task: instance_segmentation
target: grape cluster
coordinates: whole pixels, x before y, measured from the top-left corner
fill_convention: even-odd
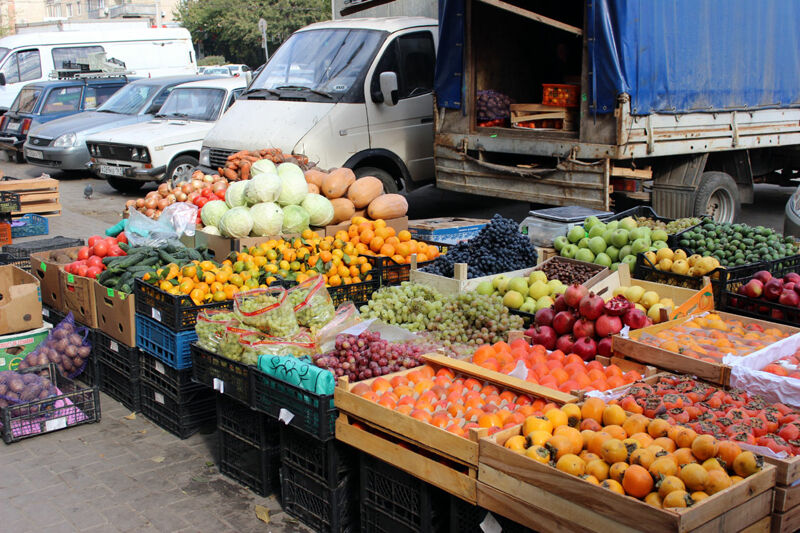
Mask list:
[[[404,281],[400,286],[385,287],[376,292],[368,303],[360,309],[363,318],[377,318],[386,323],[393,324],[415,332],[428,331],[431,337],[445,346],[461,343],[475,345],[498,342],[506,339],[508,331],[523,328],[523,318],[510,314],[498,295],[483,295],[473,292],[456,295],[442,295],[432,288]]]
[[[450,248],[446,254],[440,256],[429,265],[421,269],[426,272],[452,278],[454,274],[454,265],[459,262],[468,264],[467,274],[469,278],[479,277],[517,270],[535,266],[537,262],[537,253],[529,238],[521,233],[516,222],[496,214],[487,225],[483,227],[476,237]]]
[[[312,360],[319,367],[328,369],[337,377],[346,376],[353,381],[363,380],[418,366],[422,363],[420,357],[426,351],[423,346],[410,343],[391,343],[381,338],[380,333],[364,331],[357,336],[346,334],[337,335],[335,342],[335,349],[324,354],[312,356]]]

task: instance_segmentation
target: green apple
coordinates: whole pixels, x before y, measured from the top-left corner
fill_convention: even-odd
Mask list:
[[[629,231],[635,229],[638,225],[635,220],[631,217],[626,217],[619,221],[619,227],[620,227]]]
[[[607,230],[611,230],[613,231],[619,228],[619,221],[614,220],[616,221],[612,221],[605,225]]]
[[[621,246],[618,256],[620,259],[632,254],[632,248],[630,244],[628,244],[622,247]]]
[[[589,238],[587,237],[583,237],[578,243],[578,247],[581,248],[588,248],[589,244]]]
[[[553,246],[556,250],[560,252],[563,247],[568,244],[569,244],[569,239],[565,236],[559,236],[554,239]]]
[[[576,254],[579,249],[577,245],[573,244],[569,244],[564,247],[561,251],[561,256],[568,258],[574,258]]]
[[[651,239],[654,241],[665,241],[665,243],[668,239],[668,235],[666,231],[661,229],[657,229],[659,230],[654,230],[651,235]]]
[[[610,257],[605,253],[598,253],[594,260],[594,263],[606,267],[610,267],[612,261]]]
[[[580,248],[575,255],[575,259],[582,261],[589,262],[593,262],[595,255],[590,249],[586,248]]]
[[[605,251],[605,252],[613,262],[618,260],[620,249],[614,246],[608,246]]]
[[[588,235],[589,237],[602,236],[603,234],[606,230],[605,223],[604,225],[601,221],[599,223],[595,225],[589,230]]]
[[[618,248],[621,248],[626,245],[629,241],[629,232],[624,229],[617,229],[612,233],[611,243]]]
[[[636,254],[641,253],[647,251],[650,245],[648,241],[643,238],[639,238],[634,241],[631,247],[632,254]]]
[[[589,240],[588,247],[595,255],[599,254],[605,251],[607,247],[606,241],[602,237],[596,236],[598,237],[593,237]]]
[[[585,237],[586,233],[583,226],[574,226],[568,231],[567,236],[568,240],[572,243],[576,243]]]

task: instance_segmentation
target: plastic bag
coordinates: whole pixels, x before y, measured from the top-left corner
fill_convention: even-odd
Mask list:
[[[320,395],[333,395],[335,387],[335,378],[330,371],[317,367],[305,359],[275,355],[263,355],[259,359],[258,365],[260,370],[282,381]]]
[[[227,327],[235,327],[240,325],[240,321],[232,311],[221,309],[204,310],[198,313],[195,329],[198,337],[198,345],[205,349],[218,354],[219,344],[220,340]]]
[[[315,353],[317,346],[313,335],[307,330],[302,330],[290,338],[284,338],[268,337],[250,342],[244,339],[242,343],[248,358],[255,357],[257,363],[260,355],[275,355],[299,357],[305,356],[309,356]]]
[[[0,407],[5,407],[27,403],[46,399],[49,397],[58,395],[58,391],[54,384],[48,379],[39,375],[35,372],[21,373],[7,370],[0,372]]]
[[[183,233],[190,236],[195,234],[195,225],[197,217],[197,206],[184,202],[176,202],[164,209],[158,220],[154,220],[135,210],[129,210],[129,220],[125,230],[130,246],[146,246],[159,247],[171,244],[179,246],[183,246],[179,239]]]
[[[242,343],[242,339],[255,339],[262,338],[266,335],[255,329],[248,328],[245,326],[230,326],[225,328],[225,331],[221,333],[219,338],[216,353],[231,360],[239,362],[243,362],[243,357],[244,347]]]
[[[54,363],[61,374],[71,379],[76,377],[82,373],[91,355],[91,343],[87,340],[89,329],[75,324],[72,311],[63,320],[49,332],[47,339],[21,361],[17,370],[24,370],[31,367]]]
[[[324,347],[329,344],[332,346],[337,335],[342,332],[361,322],[360,314],[357,307],[351,302],[345,302],[339,306],[333,318],[327,325],[317,332],[317,343],[320,347]]]
[[[299,327],[294,310],[288,300],[287,291],[281,287],[271,287],[236,293],[234,300],[234,310],[243,324],[255,327],[261,331],[275,337],[287,338],[293,336],[299,331]]]
[[[289,289],[288,294],[289,301],[293,308],[300,326],[306,327],[316,331],[321,329],[333,319],[336,312],[333,302],[325,286],[325,280],[320,275],[305,281]]]

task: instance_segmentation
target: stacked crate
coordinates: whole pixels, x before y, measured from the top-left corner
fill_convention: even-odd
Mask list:
[[[139,353],[135,347],[128,346],[104,333],[98,330],[95,335],[95,353],[97,353],[99,373],[102,377],[100,387],[102,391],[121,403],[132,411],[140,411]]]

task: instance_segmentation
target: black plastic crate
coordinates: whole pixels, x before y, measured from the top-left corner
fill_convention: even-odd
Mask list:
[[[368,261],[372,268],[373,276],[379,276],[381,287],[400,285],[402,282],[410,280],[410,275],[411,265],[407,263],[398,263],[393,258],[385,256],[367,256]],[[435,245],[440,248],[440,253],[446,253],[447,247],[450,245],[428,241],[417,240],[417,242],[423,242],[429,245]],[[419,262],[416,267],[421,268],[433,262],[433,260],[423,262]]]
[[[39,366],[26,369],[21,373],[37,372],[48,378],[60,391],[59,395],[36,401],[0,408],[0,433],[6,444],[67,428],[89,423],[99,422],[101,418],[101,408],[98,387],[81,388],[69,379],[60,375],[53,364],[46,366]]]
[[[166,292],[157,287],[137,278],[134,287],[136,313],[141,314],[158,322],[171,330],[179,332],[194,329],[198,313],[202,310],[222,308],[232,309],[232,301],[214,302],[198,306],[194,304],[188,295],[173,295]]]
[[[638,253],[633,276],[636,280],[637,279],[680,287],[696,290],[702,289],[705,285],[703,277],[697,277],[658,270],[645,258],[644,253]],[[742,267],[733,267],[729,269],[720,267],[706,274],[710,279],[715,302],[720,302],[727,277],[733,271]]]
[[[43,319],[54,326],[58,325],[67,315],[66,313],[58,311],[52,308],[43,305],[42,309]]]
[[[38,252],[86,245],[84,239],[76,239],[59,236],[50,238],[3,246],[3,252],[11,254],[13,260],[13,264],[29,271],[30,269],[30,255]]]
[[[348,476],[355,476],[358,463],[357,454],[353,448],[335,439],[323,441],[308,437],[308,435],[282,423],[280,429],[280,446],[281,462],[331,486],[335,486]]]
[[[791,272],[800,272],[800,256],[793,256],[777,260],[738,267],[727,278],[722,295],[722,301],[718,308],[723,311],[776,322],[793,326],[800,324],[800,309],[763,298],[751,298],[737,293],[738,289],[749,281],[755,273],[764,270],[769,271],[775,277],[782,277]]]
[[[251,381],[251,406],[275,418],[279,417],[281,409],[288,409],[294,416],[290,422],[291,426],[306,433],[319,440],[324,441],[334,438],[335,434],[335,420],[339,411],[334,407],[333,395],[320,395],[278,379],[263,372],[254,366],[250,371]]]
[[[357,484],[353,478],[344,479],[339,485],[332,488],[283,463],[280,468],[282,509],[316,532],[358,532],[359,515],[357,505]]]
[[[121,372],[116,368],[101,360],[100,365],[100,370],[103,376],[103,381],[100,390],[119,402],[132,411],[140,411],[140,383],[138,379],[134,379]]]
[[[250,404],[250,387],[249,368],[246,364],[234,361],[200,347],[197,343],[192,343],[191,348],[192,369],[191,369],[193,381],[216,390],[248,405]]]
[[[478,506],[451,495],[448,495],[449,501],[449,518],[447,531],[451,533],[470,533],[472,532],[479,533],[483,532],[480,526],[489,511]]]
[[[660,221],[667,223],[676,220],[671,218],[663,217],[657,214],[651,206],[640,205],[618,213],[604,220],[605,223],[616,220],[621,220],[629,216],[634,217],[645,217]],[[678,236],[685,232],[690,230],[703,223],[703,217],[696,217],[701,219],[701,222],[674,234],[668,234],[668,245],[672,248],[679,248],[678,244],[679,238]]]
[[[223,474],[249,488],[259,495],[264,496],[271,494],[280,488],[279,476],[280,464],[280,455],[278,446],[264,448],[256,446],[223,430],[218,430],[218,437],[219,471]]]
[[[3,191],[0,194],[0,213],[5,214],[9,214],[13,212],[20,211],[21,207],[19,194],[11,192]]]
[[[76,327],[86,327],[88,332],[86,340],[91,344],[91,351],[82,371],[76,378],[83,383],[89,386],[94,386],[101,387],[103,376],[99,364],[98,351],[96,347],[96,336],[97,330],[88,327],[76,322]]]
[[[139,376],[140,380],[148,384],[156,389],[163,394],[170,396],[174,399],[179,400],[183,392],[201,389],[207,391],[207,388],[192,382],[192,369],[181,370],[177,370],[165,364],[161,361],[148,353],[139,350]]]
[[[373,280],[333,287],[326,287],[333,301],[335,307],[349,301],[358,306],[366,304],[371,298],[373,293],[380,289],[381,282],[379,276],[373,276]]]
[[[254,446],[262,448],[278,448],[280,444],[279,421],[221,394],[216,394],[217,418],[217,428],[232,434]]]
[[[138,379],[139,375],[139,353],[137,348],[128,346],[115,340],[101,331],[96,330],[95,340],[99,361],[107,366],[112,368],[126,377],[130,379]]]
[[[182,439],[186,439],[204,427],[212,427],[215,423],[216,412],[213,391],[203,387],[184,393],[180,402],[163,394],[156,388],[142,380],[140,384],[140,397],[141,413],[160,427]]]
[[[362,531],[393,533],[429,533],[441,531],[446,527],[450,503],[447,494],[417,478],[365,453],[361,453],[360,468],[360,485],[361,527]]]

